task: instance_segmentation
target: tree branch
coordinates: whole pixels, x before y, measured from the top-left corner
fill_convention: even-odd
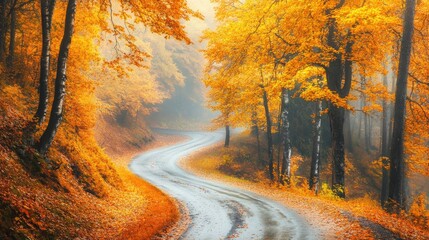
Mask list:
[[[421,80],[416,77],[411,73],[408,73],[409,76],[416,82],[420,84],[425,84],[423,85],[429,86],[429,82],[426,82]]]
[[[416,101],[407,96],[406,99],[411,103],[416,105],[420,108],[428,122],[429,122],[429,118],[426,113],[426,111],[422,105]]]

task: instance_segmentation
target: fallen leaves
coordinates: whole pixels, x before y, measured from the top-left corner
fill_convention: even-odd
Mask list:
[[[391,215],[385,212],[377,203],[368,196],[350,200],[341,200],[337,198],[333,198],[328,195],[320,194],[316,196],[311,192],[301,187],[296,187],[288,188],[264,181],[255,182],[252,180],[240,178],[232,175],[228,175],[218,169],[223,163],[223,159],[218,155],[222,150],[222,146],[214,146],[214,147],[203,150],[185,159],[181,163],[182,167],[202,177],[222,182],[226,184],[245,189],[275,200],[296,211],[307,219],[310,224],[320,231],[322,239],[372,239],[381,237],[386,235],[408,239],[429,239],[429,233],[428,228],[422,228],[403,216]]]

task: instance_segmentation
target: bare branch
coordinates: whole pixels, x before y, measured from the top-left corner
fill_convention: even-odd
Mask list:
[[[429,86],[429,82],[426,82],[421,80],[416,77],[411,73],[408,73],[408,74],[413,80],[419,84],[423,84],[427,86]]]
[[[407,96],[406,98],[410,103],[411,105],[411,103],[416,105],[420,108],[428,122],[429,122],[429,117],[427,115],[426,111],[422,105],[416,101]],[[411,109],[412,111],[412,106]]]
[[[293,44],[288,42],[281,36],[277,33],[275,33],[275,37],[276,35],[281,41],[287,45],[292,46],[299,46],[299,44]]]

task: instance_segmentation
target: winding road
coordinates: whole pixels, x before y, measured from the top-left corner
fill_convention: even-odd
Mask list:
[[[136,157],[130,164],[130,168],[133,172],[164,191],[182,203],[188,210],[191,221],[188,228],[181,237],[181,239],[201,240],[206,239],[282,239],[318,239],[318,234],[304,219],[291,210],[275,202],[253,193],[236,188],[225,186],[220,183],[203,179],[181,169],[177,164],[180,159],[200,149],[223,140],[223,133],[217,132],[195,132],[163,131],[164,134],[184,135],[189,138],[186,141],[175,145],[161,148],[146,152]]]

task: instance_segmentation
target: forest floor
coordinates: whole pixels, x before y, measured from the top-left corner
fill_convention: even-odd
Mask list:
[[[149,149],[175,143],[183,139],[179,137],[175,138],[156,135],[155,140],[150,143],[131,149],[123,148],[119,155],[112,155],[111,160],[96,147],[73,152],[70,146],[62,146],[56,143],[53,147],[48,159],[42,159],[30,148],[22,145],[22,131],[25,117],[13,106],[0,99],[0,239],[149,239],[164,232],[178,221],[180,216],[175,201],[158,189],[130,172],[126,165],[136,153]],[[95,146],[93,142],[86,142],[87,146]],[[59,165],[55,165],[53,160],[58,161]]]
[[[231,151],[235,151],[240,156],[247,156],[235,146],[225,150],[221,144],[219,145],[204,149],[182,160],[181,166],[201,177],[210,179],[253,192],[274,200],[294,210],[305,218],[308,222],[322,233],[324,239],[429,239],[429,231],[427,226],[417,224],[406,218],[388,214],[379,207],[377,202],[368,196],[361,198],[342,200],[335,198],[327,189],[322,189],[318,197],[304,187],[287,187],[277,184],[272,184],[267,179],[264,172],[257,169],[252,169],[252,165],[245,162],[237,162],[231,167],[225,169],[225,163],[229,161]]]

